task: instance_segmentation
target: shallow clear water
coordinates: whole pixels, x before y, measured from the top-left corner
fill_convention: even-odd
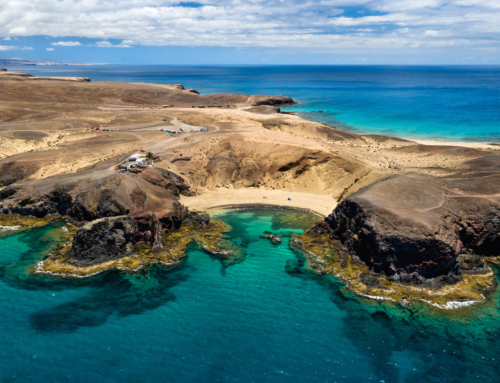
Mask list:
[[[168,66],[77,66],[47,67],[39,66],[9,67],[9,70],[21,70],[37,75],[87,76],[93,81],[114,81],[168,83],[180,83],[189,88],[194,88],[203,93],[284,94],[297,100],[301,103],[286,110],[298,112],[304,118],[332,125],[339,128],[360,133],[390,134],[398,137],[443,140],[493,142],[500,142],[500,66],[492,66],[276,66],[204,67]],[[318,113],[319,109],[326,113]]]
[[[180,267],[170,270],[155,266],[143,274],[129,275],[123,272],[113,272],[87,280],[55,280],[27,275],[26,268],[42,258],[58,240],[52,232],[60,223],[47,228],[0,235],[0,381],[138,382],[142,381],[207,382],[225,381],[258,382],[497,382],[500,371],[500,312],[498,308],[498,292],[491,296],[492,303],[449,314],[420,305],[404,308],[384,303],[357,299],[334,277],[320,277],[303,270],[301,256],[288,249],[288,240],[277,246],[259,236],[268,231],[278,234],[301,233],[311,222],[306,214],[272,210],[221,211],[218,216],[234,228],[225,237],[243,250],[244,260],[228,266],[192,245]]]

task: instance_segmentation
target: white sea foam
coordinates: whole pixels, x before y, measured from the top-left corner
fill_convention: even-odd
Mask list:
[[[0,230],[8,230],[15,231],[22,227],[20,226],[0,226]]]
[[[480,303],[483,303],[483,301],[451,301],[444,304],[440,304],[426,300],[417,298],[413,298],[412,300],[423,302],[437,308],[443,309],[447,310],[458,309]],[[398,301],[392,298],[388,297],[375,296],[361,293],[357,292],[353,290],[357,295],[370,299],[379,300],[386,300],[405,305],[409,304],[410,302],[406,300]]]
[[[449,310],[452,309],[458,309],[476,304],[484,302],[482,301],[450,301],[443,305],[425,300],[421,299],[416,299],[438,308],[443,309]]]
[[[483,301],[451,301],[444,304],[440,304],[426,300],[417,298],[413,298],[410,300],[423,302],[437,308],[443,309],[447,310],[458,309],[476,304],[482,303],[487,299],[481,294]],[[412,303],[405,299],[398,301],[392,298],[388,297],[377,296],[365,294],[358,292],[351,288],[352,291],[359,296],[369,299],[378,300],[386,300],[405,305]],[[345,278],[340,277],[349,283],[350,285],[350,281]]]
[[[354,292],[358,295],[367,298],[377,300],[388,300],[396,303],[399,302],[390,297],[375,296],[361,293],[357,292]]]

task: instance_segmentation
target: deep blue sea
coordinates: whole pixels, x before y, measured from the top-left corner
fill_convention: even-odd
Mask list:
[[[29,266],[41,260],[58,240],[56,233],[63,223],[55,223],[45,228],[16,232],[0,231],[0,382],[314,382],[386,382],[422,383],[437,382],[500,382],[500,329],[499,292],[493,293],[488,304],[447,313],[424,305],[405,307],[357,298],[336,277],[320,277],[304,269],[302,255],[289,250],[287,239],[279,246],[259,237],[266,231],[280,234],[301,233],[310,221],[303,213],[268,210],[220,211],[217,216],[234,228],[224,236],[244,253],[240,263],[227,264],[191,245],[180,267],[169,270],[155,266],[140,274],[112,272],[86,280],[65,280],[29,275]]]
[[[500,66],[289,66],[190,67],[166,66],[140,66],[110,65],[106,66],[35,66],[9,67],[9,70],[22,70],[37,75],[61,75],[89,77],[93,81],[103,80],[133,82],[180,83],[187,88],[194,88],[203,93],[283,94],[298,100],[300,104],[286,109],[296,112],[304,118],[331,125],[338,128],[359,133],[387,134],[405,138],[482,142],[500,142]]]

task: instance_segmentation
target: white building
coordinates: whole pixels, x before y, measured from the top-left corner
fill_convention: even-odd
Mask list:
[[[133,155],[129,158],[129,161],[134,162],[138,161],[140,159],[146,159],[146,154],[142,153],[138,153]]]

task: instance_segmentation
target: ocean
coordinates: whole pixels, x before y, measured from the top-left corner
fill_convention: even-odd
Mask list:
[[[422,383],[447,382],[498,382],[500,374],[500,316],[498,291],[491,296],[489,303],[458,310],[444,311],[420,304],[405,307],[390,303],[364,299],[353,295],[343,282],[332,276],[319,276],[305,269],[302,255],[290,250],[286,236],[281,245],[275,245],[260,236],[266,232],[281,234],[302,233],[311,223],[311,217],[301,213],[268,209],[220,211],[215,216],[233,227],[224,237],[244,254],[239,263],[228,264],[194,246],[189,247],[186,257],[178,267],[168,270],[158,265],[138,274],[114,271],[85,280],[65,280],[30,275],[28,267],[41,260],[59,240],[53,232],[65,222],[56,222],[47,227],[21,231],[0,231],[0,382],[280,382],[386,382]]]
[[[88,77],[93,81],[112,81],[166,83],[181,83],[187,88],[193,88],[203,93],[282,94],[295,98],[300,104],[285,108],[304,118],[334,126],[340,129],[363,134],[384,134],[411,139],[419,139],[490,143],[500,142],[500,66],[237,66],[202,67],[105,65],[107,66],[34,66],[12,67],[7,69],[26,71],[34,75],[79,76]]]

